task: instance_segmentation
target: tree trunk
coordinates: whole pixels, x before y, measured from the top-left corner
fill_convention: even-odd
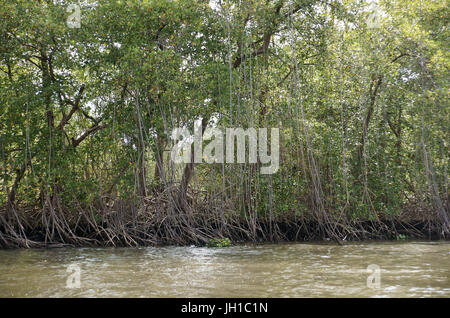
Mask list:
[[[186,210],[187,206],[186,195],[188,187],[193,175],[195,163],[194,162],[194,151],[191,151],[191,162],[186,164],[185,168],[184,169],[179,189],[178,200],[179,206],[182,210]],[[205,117],[202,120],[202,134],[203,134],[206,128],[208,121]]]

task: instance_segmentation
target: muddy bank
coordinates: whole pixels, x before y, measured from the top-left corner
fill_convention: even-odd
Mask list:
[[[307,220],[294,217],[285,217],[271,220],[267,218],[255,219],[239,217],[220,219],[210,215],[192,214],[185,214],[148,217],[145,222],[137,218],[133,220],[115,217],[101,220],[86,213],[83,218],[78,218],[78,222],[74,223],[61,218],[58,223],[53,220],[43,226],[42,222],[34,225],[30,222],[11,223],[3,222],[0,226],[0,248],[23,248],[71,246],[76,247],[105,246],[150,246],[173,245],[193,245],[204,246],[213,239],[222,238],[228,238],[232,243],[257,242],[334,241],[339,244],[343,244],[347,241],[382,240],[406,240],[413,239],[430,240],[449,239],[438,222],[430,220],[414,220],[384,219],[352,221],[343,221],[325,224],[315,220]]]

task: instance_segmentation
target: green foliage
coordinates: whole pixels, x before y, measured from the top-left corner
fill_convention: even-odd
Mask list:
[[[228,247],[232,245],[232,243],[230,239],[228,238],[213,238],[215,239],[210,239],[207,244],[208,247]]]
[[[396,236],[396,240],[407,240],[408,238],[408,236],[404,234],[397,234]]]
[[[189,179],[189,190],[196,194],[194,200],[208,206],[204,211],[216,211],[223,220],[235,216],[252,221],[286,217],[317,218],[338,222],[398,217],[411,206],[444,218],[448,204],[448,122],[449,64],[447,19],[449,10],[444,1],[395,0],[379,1],[380,23],[376,29],[367,25],[367,4],[363,1],[223,1],[219,3],[197,0],[159,1],[81,1],[81,28],[69,28],[66,23],[70,1],[34,1],[0,0],[0,205],[42,208],[57,201],[70,216],[72,210],[103,206],[110,200],[130,200],[139,197],[167,195],[180,185],[185,169],[170,162],[171,132],[174,127],[192,127],[195,119],[201,118],[218,127],[278,127],[280,131],[280,170],[274,175],[264,176],[259,173],[260,166],[249,164],[195,164],[195,178]],[[163,166],[159,174],[156,165]]]

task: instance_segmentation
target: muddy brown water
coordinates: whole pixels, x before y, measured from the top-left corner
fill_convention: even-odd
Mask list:
[[[182,247],[110,248],[76,248],[0,250],[0,297],[450,297],[450,242],[371,242],[367,243],[348,243],[344,245],[299,243],[252,245],[241,245],[224,248]]]

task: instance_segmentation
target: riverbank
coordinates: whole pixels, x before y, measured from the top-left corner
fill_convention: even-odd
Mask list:
[[[150,212],[146,210],[136,210],[131,206],[124,205],[119,209],[101,214],[89,210],[60,214],[56,209],[47,214],[41,210],[15,212],[14,218],[0,214],[0,248],[37,248],[70,246],[74,247],[141,246],[189,245],[204,246],[216,239],[227,239],[232,243],[252,242],[256,243],[269,242],[282,242],[333,241],[339,244],[350,241],[385,240],[404,240],[415,239],[430,240],[449,239],[438,220],[424,219],[404,214],[394,217],[378,217],[368,220],[342,218],[331,222],[325,223],[312,217],[300,217],[293,213],[275,217],[242,216],[193,212],[175,214]]]

